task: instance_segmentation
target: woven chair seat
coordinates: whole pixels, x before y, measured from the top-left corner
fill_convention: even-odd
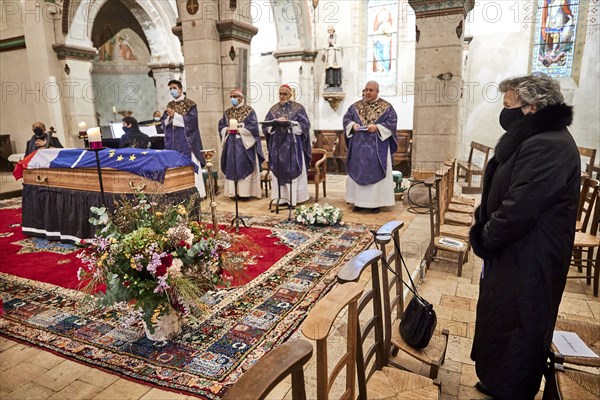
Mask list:
[[[468,240],[469,234],[470,226],[450,225],[445,224],[440,226],[440,235],[447,236],[464,240]]]
[[[448,206],[447,211],[452,212],[468,214],[473,214],[474,212],[474,206],[465,204],[456,204],[450,203]]]
[[[459,204],[461,204],[475,206],[476,200],[472,198],[460,196],[453,196],[451,199],[450,203]]]
[[[581,321],[559,318],[555,325],[555,330],[573,332],[577,334],[587,346],[591,348],[596,354],[600,355],[600,324],[590,323],[592,322]],[[600,357],[585,357],[565,356],[563,355],[566,363],[594,367],[600,367]],[[553,351],[558,351],[554,345],[552,345]]]
[[[471,226],[473,218],[472,215],[460,213],[450,212],[446,212],[444,216],[444,224],[455,225]]]
[[[446,347],[447,347],[448,336],[440,332],[435,331],[427,347],[423,349],[415,349],[407,344],[399,333],[399,320],[396,320],[392,327],[392,333],[391,342],[393,346],[400,348],[406,353],[420,361],[429,364],[436,363],[441,364],[445,356]]]
[[[368,397],[374,399],[394,399],[417,400],[437,400],[439,396],[439,387],[432,385],[432,380],[422,376],[394,368],[384,367],[380,371],[376,371],[369,380],[367,386]]]
[[[572,369],[565,369],[565,371],[559,372],[556,375],[560,392],[564,399],[591,400],[598,400],[600,397],[600,375]]]
[[[600,246],[600,240],[597,236],[586,233],[580,232],[576,232],[575,236],[574,247],[596,247]]]

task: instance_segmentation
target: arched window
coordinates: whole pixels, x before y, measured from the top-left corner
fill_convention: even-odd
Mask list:
[[[531,61],[531,72],[540,71],[557,78],[569,78],[578,74],[577,68],[576,51],[578,32],[580,24],[580,0],[537,0],[537,5],[535,25],[533,49]]]
[[[366,72],[367,80],[377,80],[380,86],[380,91],[382,94],[395,95],[397,76],[397,67],[396,63],[397,59],[398,39],[398,0],[368,0],[367,5],[367,43]]]

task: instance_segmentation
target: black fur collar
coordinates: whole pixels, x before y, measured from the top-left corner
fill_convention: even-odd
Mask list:
[[[500,138],[495,150],[495,158],[501,163],[509,159],[520,145],[524,141],[542,132],[560,130],[570,125],[573,119],[573,108],[563,103],[559,103],[544,108],[532,114],[530,114],[518,121]]]

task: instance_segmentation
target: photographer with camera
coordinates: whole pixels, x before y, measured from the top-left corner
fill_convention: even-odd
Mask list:
[[[45,125],[41,122],[33,122],[32,129],[34,134],[29,141],[27,141],[25,156],[39,149],[44,148],[63,148],[63,147],[58,138],[52,136],[52,127],[49,133],[45,133]]]

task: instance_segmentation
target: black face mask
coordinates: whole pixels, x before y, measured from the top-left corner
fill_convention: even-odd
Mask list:
[[[41,128],[34,128],[33,131],[36,137],[36,138],[41,139],[45,137],[45,133],[43,129]]]
[[[123,126],[123,128],[122,128],[125,133],[127,133],[131,128],[132,127]]]
[[[504,107],[500,113],[499,122],[502,128],[507,132],[511,126],[516,122],[525,116],[522,111],[522,107],[509,109]]]

